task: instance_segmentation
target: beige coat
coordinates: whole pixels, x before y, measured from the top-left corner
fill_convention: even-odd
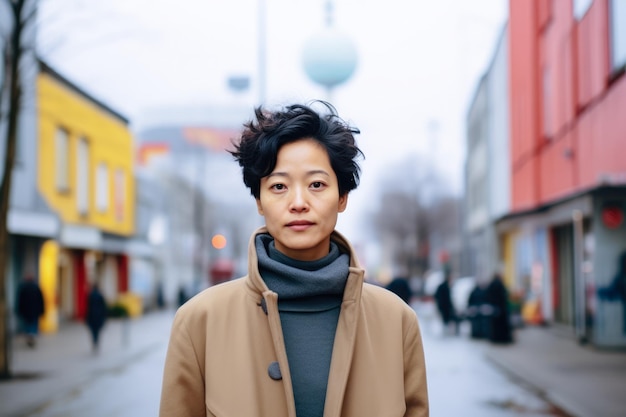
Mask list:
[[[191,299],[178,310],[174,320],[165,364],[160,411],[160,417],[181,416],[256,417],[296,417],[292,387],[277,305],[277,294],[269,290],[259,274],[254,240],[255,234],[267,231],[262,227],[251,237],[249,249],[249,272],[247,276],[209,288]],[[350,272],[345,289],[334,343],[324,411],[324,417],[363,417],[428,416],[429,412],[424,357],[417,317],[414,311],[394,294],[382,288],[364,282],[364,273],[349,242],[335,231],[331,239],[351,254]],[[273,362],[278,362],[282,379],[273,379],[267,370]]]

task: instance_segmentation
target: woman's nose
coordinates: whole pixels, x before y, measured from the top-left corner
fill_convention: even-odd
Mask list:
[[[306,191],[300,188],[296,187],[293,191],[293,193],[290,205],[290,210],[295,212],[299,212],[308,210],[308,203],[306,197]]]

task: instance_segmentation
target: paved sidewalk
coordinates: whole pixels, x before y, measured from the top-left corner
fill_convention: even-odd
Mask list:
[[[516,330],[516,343],[507,346],[489,345],[486,350],[486,355],[491,361],[544,394],[548,400],[574,417],[621,417],[626,415],[626,351],[602,350],[589,346],[581,346],[572,338],[560,335],[551,328],[533,327],[527,327]]]
[[[0,417],[18,417],[31,415],[46,407],[46,405],[67,395],[88,381],[104,373],[116,372],[136,359],[167,344],[172,320],[174,313],[171,309],[162,311],[150,312],[136,319],[112,319],[107,322],[101,334],[101,347],[98,353],[92,352],[89,332],[85,324],[77,322],[63,324],[56,334],[40,335],[36,349],[29,349],[21,336],[15,337],[12,343],[13,347],[12,372],[15,377],[7,381],[0,381]]]

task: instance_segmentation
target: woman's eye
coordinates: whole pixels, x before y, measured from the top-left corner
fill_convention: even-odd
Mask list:
[[[325,185],[321,182],[314,182],[311,184],[312,188],[319,189],[317,188],[321,188]]]
[[[283,184],[275,184],[271,186],[271,188],[277,190],[281,190],[285,189],[285,185]]]

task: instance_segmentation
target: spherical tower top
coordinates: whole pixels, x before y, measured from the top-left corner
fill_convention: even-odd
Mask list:
[[[357,63],[357,52],[354,44],[349,37],[332,27],[326,27],[320,32],[316,34],[305,43],[302,56],[304,68],[310,79],[317,83],[330,89],[348,80],[355,70]]]

